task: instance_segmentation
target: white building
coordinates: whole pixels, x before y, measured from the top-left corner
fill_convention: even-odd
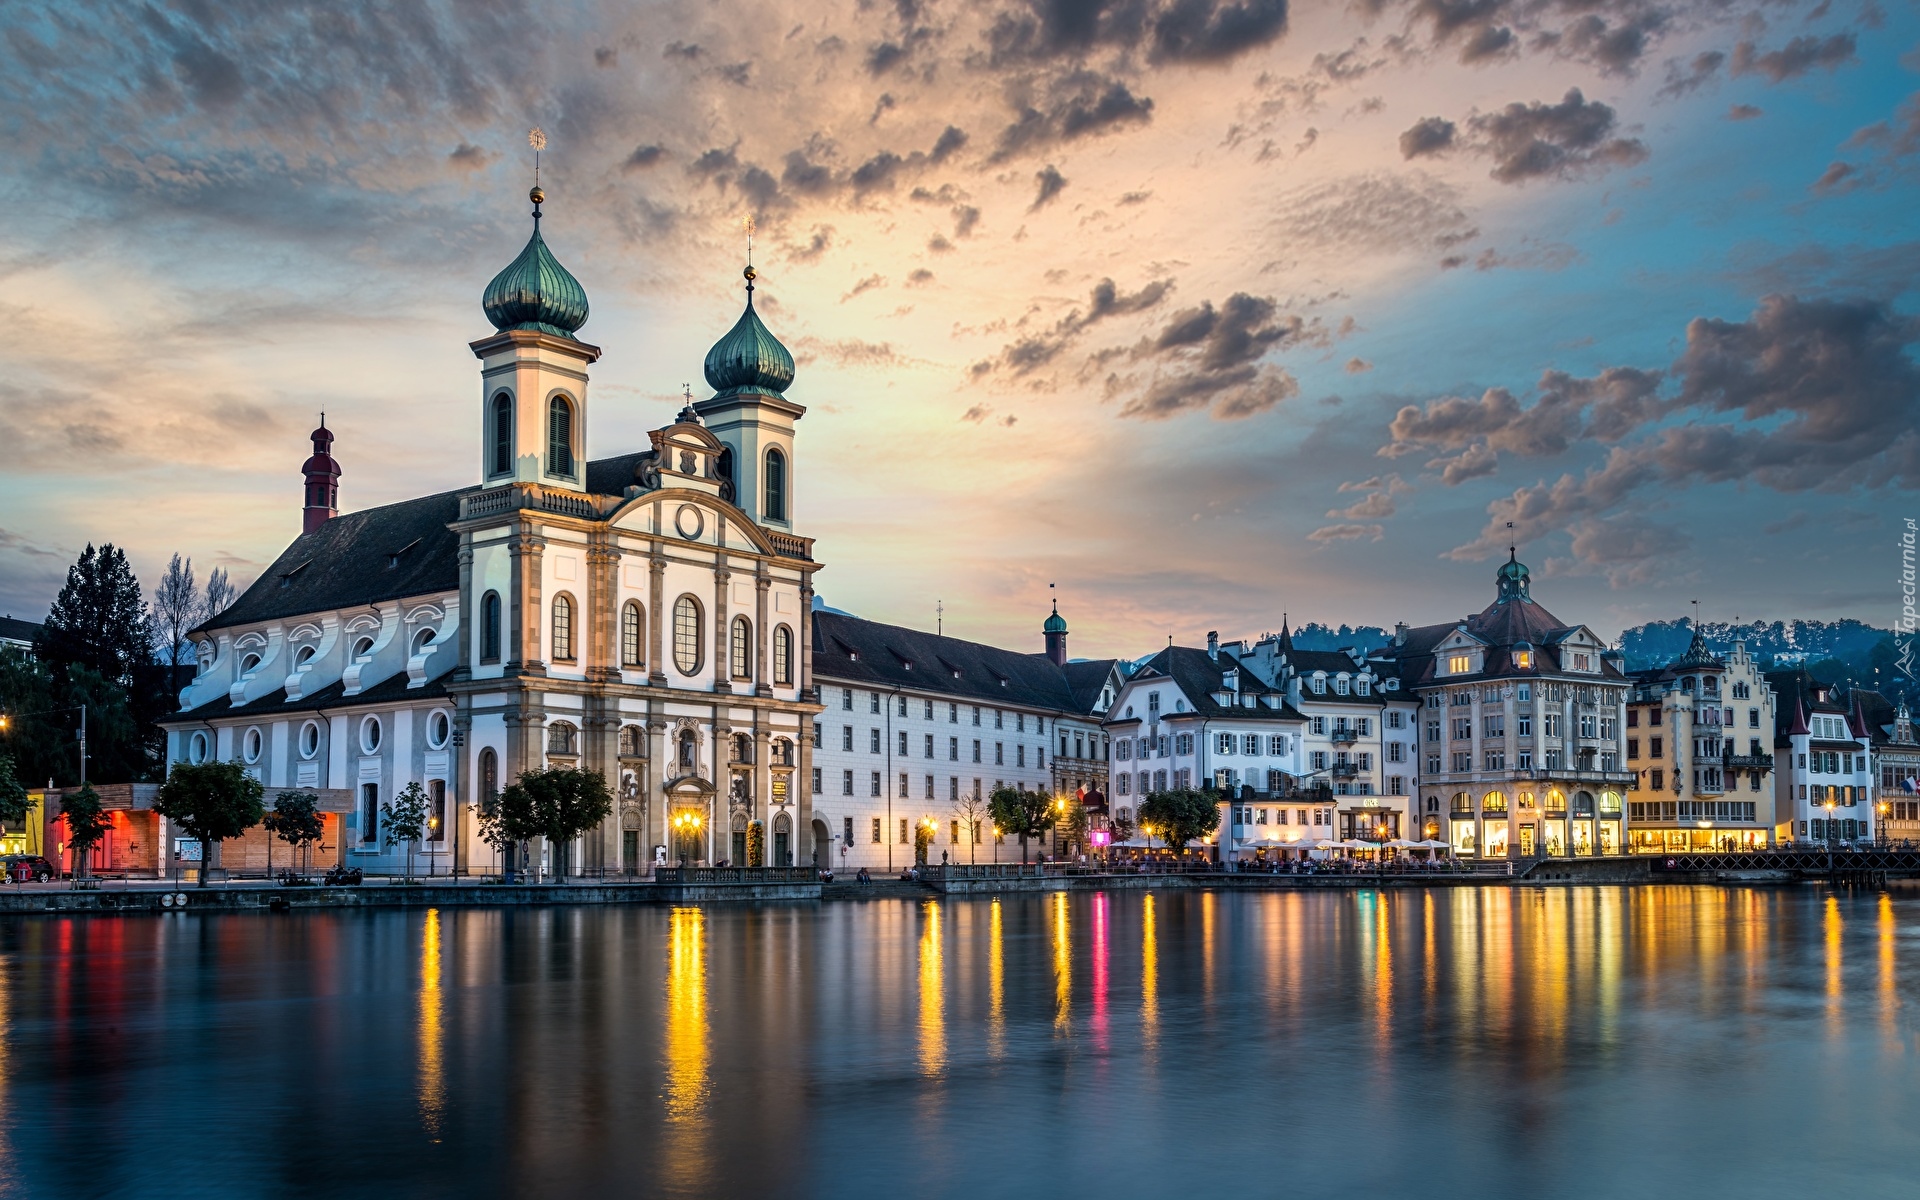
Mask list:
[[[803,639],[818,562],[796,527],[795,425],[806,410],[786,397],[794,360],[754,313],[750,267],[745,311],[704,361],[712,396],[689,405],[642,450],[590,461],[586,442],[590,373],[602,350],[574,337],[588,315],[586,294],[542,241],[537,188],[534,232],[522,253],[487,286],[483,306],[494,331],[475,343],[482,456],[473,485],[348,515],[336,513],[339,470],[324,428],[306,465],[306,529],[232,606],[193,632],[199,674],[167,721],[169,762],[238,759],[265,784],[270,804],[278,790],[319,790],[330,812],[327,838],[350,864],[391,871],[404,851],[383,837],[380,808],[411,782],[424,785],[437,823],[427,847],[457,869],[497,870],[497,854],[478,839],[474,805],[532,768],[572,765],[602,772],[619,796],[613,816],[574,845],[539,849],[555,871],[633,871],[659,856],[705,861],[732,857],[757,823],[765,861],[787,864],[827,847],[826,828],[810,814],[808,723],[815,705]]]
[[[1724,661],[1709,653],[1703,638],[1697,631],[1687,652],[1666,666],[1638,672],[1626,714],[1625,764],[1633,773],[1627,796],[1631,852],[1651,854],[1758,849],[1774,844],[1776,822],[1771,741],[1775,722],[1772,690],[1741,642]]]
[[[1774,783],[1781,841],[1815,846],[1874,838],[1875,774],[1870,752],[1871,738],[1864,718],[1839,700],[1831,685],[1816,680],[1804,667],[1768,673],[1766,679],[1776,698]]]
[[[1059,776],[1051,753],[1058,737],[1097,731],[1093,708],[1111,693],[1112,661],[1065,662],[1065,626],[1055,613],[1046,628],[1048,653],[1023,653],[825,611],[813,613],[812,668],[823,708],[813,731],[810,785],[812,809],[825,826],[835,868],[898,871],[916,861],[984,862],[1019,858],[1010,838],[996,846],[986,800],[1000,786],[1042,792],[1069,803],[1078,797],[1055,786],[1068,777],[1093,778],[1090,764],[1072,764],[1083,775]]]

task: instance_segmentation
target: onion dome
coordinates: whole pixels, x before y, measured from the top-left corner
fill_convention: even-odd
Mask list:
[[[1043,625],[1043,633],[1066,633],[1068,629],[1067,623],[1057,610],[1057,601],[1051,614],[1045,621]]]
[[[483,296],[483,309],[488,319],[498,330],[533,330],[572,340],[574,332],[587,321],[589,309],[587,295],[577,279],[560,264],[545,243],[539,231],[540,209],[545,197],[543,191],[537,187],[530,192],[535,223],[532,236],[518,257],[491,280]]]
[[[767,328],[757,315],[752,301],[753,283],[758,273],[750,266],[743,272],[747,282],[747,303],[744,311],[732,329],[713,346],[706,356],[704,370],[706,381],[715,389],[716,397],[754,393],[779,399],[795,378],[795,364],[791,353]]]
[[[1530,600],[1530,573],[1525,565],[1518,563],[1513,551],[1510,549],[1510,561],[1499,568],[1496,575],[1498,590],[1498,600]]]

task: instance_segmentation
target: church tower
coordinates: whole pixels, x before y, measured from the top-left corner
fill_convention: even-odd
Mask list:
[[[1053,606],[1053,611],[1043,624],[1043,632],[1046,657],[1057,666],[1064,667],[1067,663],[1067,647],[1068,627],[1066,621],[1059,615],[1056,601]]]
[[[588,319],[588,299],[581,285],[554,257],[539,231],[545,192],[536,185],[528,195],[533,204],[533,233],[521,254],[491,281],[483,296],[483,310],[498,333],[469,345],[482,364],[482,483],[491,486],[510,482],[585,491],[588,368],[600,355],[600,349],[576,339],[575,332]]]
[[[759,524],[773,531],[790,533],[793,527],[795,484],[793,465],[794,426],[807,410],[783,395],[796,376],[793,356],[766,327],[754,310],[753,295],[757,272],[750,264],[745,269],[746,307],[732,329],[713,346],[705,360],[704,375],[715,394],[692,407],[725,447],[719,467],[733,494],[727,498]]]
[[[329,452],[335,436],[325,427],[323,413],[321,425],[310,434],[314,453],[303,465],[305,480],[305,504],[303,512],[303,533],[311,533],[338,513],[338,486],[342,469]]]

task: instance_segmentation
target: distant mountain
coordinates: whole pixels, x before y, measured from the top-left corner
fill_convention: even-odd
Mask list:
[[[1391,639],[1391,634],[1379,627],[1368,626],[1354,627],[1343,624],[1336,628],[1315,622],[1304,625],[1291,631],[1293,643],[1298,649],[1330,651],[1352,647],[1367,651],[1386,645]]]

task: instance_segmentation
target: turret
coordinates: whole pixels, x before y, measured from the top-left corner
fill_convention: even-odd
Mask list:
[[[305,480],[305,504],[303,512],[303,533],[311,533],[338,513],[338,484],[342,469],[329,452],[335,436],[325,427],[323,413],[321,425],[311,433],[313,453],[303,465]]]
[[[1067,623],[1058,613],[1056,600],[1052,612],[1043,625],[1043,632],[1046,656],[1056,665],[1063,667],[1067,664],[1067,642],[1068,630]]]

